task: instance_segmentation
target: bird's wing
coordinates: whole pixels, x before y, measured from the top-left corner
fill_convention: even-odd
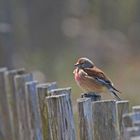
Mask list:
[[[88,75],[89,76],[93,77],[94,78],[103,84],[109,84],[113,85],[113,84],[109,78],[105,75],[105,73],[98,68],[94,66],[94,68],[85,68],[84,70]]]
[[[88,74],[88,76],[92,77],[98,81],[96,82],[100,82],[98,83],[105,85],[108,89],[112,89],[118,92],[120,92],[120,91],[116,89],[113,85],[112,81],[107,77],[103,71],[98,68],[94,66],[94,68],[87,68],[83,70]]]

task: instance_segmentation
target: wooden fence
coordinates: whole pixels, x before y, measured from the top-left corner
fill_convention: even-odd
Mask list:
[[[27,73],[25,69],[9,70],[6,68],[1,68],[0,71],[0,140],[78,140],[76,139],[85,140],[140,140],[140,106],[134,106],[132,109],[132,113],[129,112],[129,101],[117,101],[109,100],[93,101],[89,98],[79,98],[77,101],[78,123],[79,127],[78,132],[76,132],[72,105],[71,98],[71,88],[57,88],[56,82],[49,83],[45,83],[41,84],[36,81],[31,73]],[[79,139],[77,133],[79,133]]]

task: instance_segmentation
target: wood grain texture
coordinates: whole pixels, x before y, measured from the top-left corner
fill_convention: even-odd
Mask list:
[[[140,112],[140,105],[136,106],[133,106],[132,109],[133,112]]]
[[[75,131],[74,120],[72,109],[71,102],[69,94],[62,94],[58,95],[54,95],[46,97],[46,101],[45,99],[48,109],[49,125],[51,140],[74,140],[76,139],[75,135]]]
[[[38,83],[37,81],[33,81],[29,82],[26,82],[25,90],[27,99],[26,102],[26,104],[30,104],[29,105],[29,106],[27,105],[27,112],[29,128],[29,132],[30,140],[43,140],[42,131],[41,120],[40,111],[38,97],[37,93],[37,89],[36,87]]]
[[[129,112],[129,102],[127,101],[122,101],[124,100],[120,101],[116,101],[116,108],[117,114],[117,118],[119,125],[119,139],[122,140],[124,135],[124,128],[123,119],[123,115]]]
[[[78,105],[78,109],[79,117],[78,115],[79,127],[79,132],[80,140],[92,140],[93,138],[93,132],[92,134],[93,130],[92,115],[92,106],[91,99],[89,98],[81,98],[77,100]]]
[[[48,121],[48,114],[47,107],[45,103],[45,97],[49,96],[49,91],[53,90],[53,89],[57,88],[57,86],[56,82],[51,82],[53,83],[46,83],[37,85],[37,89],[38,93],[37,91],[38,96],[39,104],[41,119],[42,127],[43,135],[43,139],[46,140],[50,140],[49,124]]]
[[[119,133],[118,126],[117,116],[116,109],[115,101],[95,101],[97,102],[93,102],[92,106],[93,118],[93,140],[118,140]]]
[[[136,137],[139,137],[140,135],[140,127],[129,127],[125,129],[125,134],[123,140],[130,140]]]
[[[28,105],[26,101],[25,87],[25,83],[33,80],[32,74],[25,74],[23,75],[16,75],[14,79],[15,85],[16,101],[17,111],[18,117],[17,122],[19,126],[19,140],[30,140],[29,133],[29,125],[27,119],[28,115],[27,114],[27,105]]]
[[[123,117],[123,121],[124,127],[128,128],[126,127],[132,127],[133,126],[132,113],[127,113],[129,114],[124,114]]]
[[[124,126],[127,127],[140,126],[139,123],[140,125],[140,112],[134,112],[130,113],[123,115],[123,118]]]
[[[65,88],[58,88],[50,90],[48,94],[49,96],[54,95],[69,94],[67,95],[71,96],[71,88],[69,87]],[[70,96],[70,98],[71,98],[71,97]]]
[[[140,128],[140,106],[133,106],[132,109],[132,111],[135,115],[136,121],[133,121],[133,125],[135,126],[139,126]]]
[[[12,139],[12,129],[10,123],[10,117],[8,101],[6,89],[6,76],[7,68],[1,68],[0,71],[0,138],[1,140],[5,140]]]
[[[9,105],[10,121],[11,125],[10,123],[12,130],[12,135],[11,139],[15,140],[19,140],[18,133],[19,135],[19,126],[17,122],[18,117],[16,116],[18,116],[17,112],[16,99],[15,88],[14,77],[17,75],[21,75],[26,73],[25,69],[23,68],[20,69],[10,70],[6,72],[6,88],[7,94]]]

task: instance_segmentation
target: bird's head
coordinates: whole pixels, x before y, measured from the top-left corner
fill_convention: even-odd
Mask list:
[[[87,58],[79,58],[77,62],[74,66],[77,68],[81,69],[88,68],[93,68],[94,67],[94,63],[92,61]]]

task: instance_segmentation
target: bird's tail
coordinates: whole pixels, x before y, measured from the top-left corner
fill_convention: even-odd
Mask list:
[[[121,99],[117,94],[115,91],[111,91],[111,92],[115,97],[119,102]]]
[[[116,89],[116,88],[111,85],[111,88],[115,91],[119,93],[120,93],[122,92]]]
[[[120,101],[121,99],[117,94],[116,92],[121,93],[121,92],[112,86],[109,90],[115,97],[116,99]]]

